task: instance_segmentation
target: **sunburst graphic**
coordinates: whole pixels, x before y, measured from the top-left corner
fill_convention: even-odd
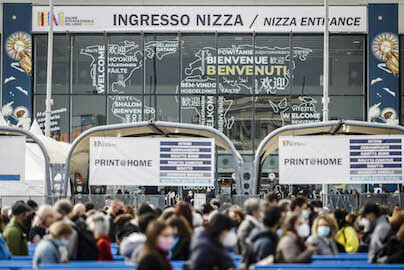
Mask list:
[[[13,59],[18,61],[21,68],[25,71],[27,75],[31,75],[32,67],[31,53],[32,45],[31,35],[27,33],[23,32],[15,32],[9,36],[6,42],[6,51],[9,56]]]
[[[375,37],[372,43],[372,50],[374,55],[380,60],[386,62],[386,65],[393,74],[394,76],[398,76],[399,70],[399,43],[398,38],[395,34],[391,33],[381,33]]]

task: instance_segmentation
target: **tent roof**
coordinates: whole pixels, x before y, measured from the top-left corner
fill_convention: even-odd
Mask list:
[[[321,135],[390,135],[395,134],[397,135],[404,134],[404,127],[397,125],[389,125],[381,123],[373,123],[360,121],[342,120],[337,121],[331,121],[319,123],[315,123],[294,125],[289,125],[275,130],[268,135],[260,144],[256,153],[256,159],[257,164],[263,164],[267,157],[278,149],[278,140],[280,136],[298,136]]]
[[[36,119],[35,119],[32,124],[30,130],[30,132],[36,136],[44,145],[48,153],[50,159],[50,163],[53,164],[64,164],[65,162],[71,146],[70,144],[66,142],[58,141],[50,137],[48,137],[43,134],[41,129]]]
[[[199,125],[178,123],[154,121],[150,121],[148,122],[140,122],[124,124],[119,124],[95,127],[81,134],[73,143],[69,154],[66,163],[69,164],[69,172],[80,172],[83,176],[87,174],[87,171],[89,159],[89,142],[91,137],[189,137],[214,138],[216,145],[233,154],[237,162],[243,162],[243,159],[230,140],[224,134],[213,128]]]

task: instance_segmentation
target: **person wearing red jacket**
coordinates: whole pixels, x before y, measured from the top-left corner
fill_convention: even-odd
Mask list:
[[[111,252],[110,241],[108,234],[110,225],[109,220],[107,216],[101,213],[98,213],[91,216],[87,219],[87,223],[90,230],[93,234],[98,246],[98,261],[112,261],[114,260],[113,256]]]

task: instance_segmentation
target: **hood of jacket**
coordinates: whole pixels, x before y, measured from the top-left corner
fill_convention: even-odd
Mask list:
[[[251,232],[251,236],[249,237],[251,242],[254,242],[261,238],[271,238],[273,242],[276,242],[278,238],[278,236],[271,230],[267,228],[256,228]]]
[[[146,240],[146,236],[144,234],[135,232],[124,238],[120,245],[120,252],[123,256],[127,257],[131,257],[134,251],[142,248]]]

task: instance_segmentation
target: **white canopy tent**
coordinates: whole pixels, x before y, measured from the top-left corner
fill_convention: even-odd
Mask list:
[[[47,195],[50,195],[50,183],[49,160],[48,154],[43,144],[35,135],[28,131],[20,128],[10,127],[3,117],[4,116],[0,115],[0,136],[24,136],[26,141],[25,156],[25,165],[24,178],[20,181],[2,181],[0,190],[1,204],[2,206],[11,204],[17,200],[25,200],[28,198],[35,198],[40,203],[44,201]],[[5,156],[1,158],[8,158]]]
[[[43,202],[46,196],[52,195],[50,184],[50,173],[49,164],[64,164],[66,159],[67,154],[70,148],[70,144],[63,142],[59,142],[51,138],[44,136],[36,120],[35,119],[29,131],[11,127],[0,113],[0,136],[26,136],[25,165],[25,178],[21,181],[5,181],[1,183],[0,193],[2,206],[7,205],[19,199],[33,198],[39,202]]]

